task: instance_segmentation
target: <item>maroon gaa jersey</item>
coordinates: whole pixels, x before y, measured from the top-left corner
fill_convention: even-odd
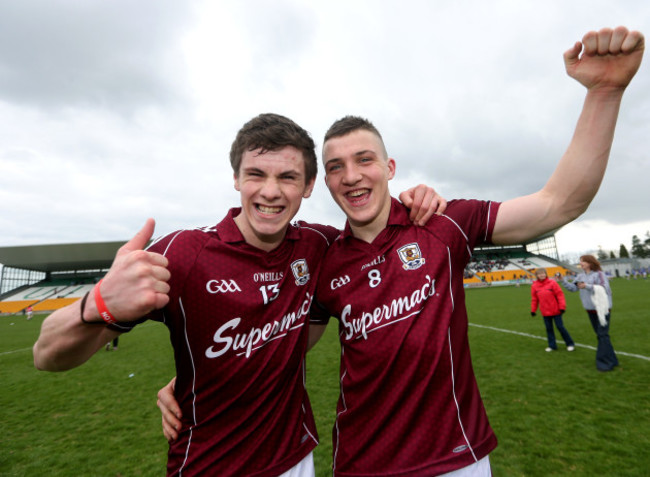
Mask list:
[[[301,223],[289,226],[285,239],[279,247],[268,253],[247,244],[233,220],[241,209],[232,209],[221,223],[214,227],[174,232],[157,241],[148,249],[168,257],[170,274],[170,304],[148,317],[164,322],[169,329],[175,357],[177,378],[175,393],[183,414],[182,428],[178,439],[169,446],[167,475],[275,476],[287,471],[304,458],[319,442],[304,380],[306,351],[308,336],[308,314],[313,298],[321,261],[329,244],[341,232],[331,227]]]
[[[370,244],[352,237],[349,225],[328,250],[319,279],[315,311],[311,316],[312,323],[326,323],[330,314],[338,318],[341,345],[340,394],[333,436],[334,476],[389,475],[393,477],[435,475],[467,466],[481,459],[497,446],[496,438],[489,424],[472,368],[467,332],[468,324],[463,284],[463,271],[476,244],[490,242],[499,203],[462,200],[450,201],[444,216],[435,216],[423,227],[413,225],[404,206],[393,199],[387,228]]]

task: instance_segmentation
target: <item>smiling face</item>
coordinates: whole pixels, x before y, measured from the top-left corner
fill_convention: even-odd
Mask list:
[[[387,224],[391,203],[388,181],[395,176],[395,161],[387,157],[383,143],[377,135],[367,130],[359,129],[344,135],[330,138],[325,143],[323,149],[323,160],[325,168],[325,180],[333,198],[346,215],[355,236],[370,242]]]
[[[242,211],[234,220],[248,244],[264,250],[269,251],[277,247],[284,238],[288,225],[299,209],[302,199],[310,196],[313,189],[314,179],[306,183],[304,158],[302,153],[294,147],[288,146],[277,150],[264,152],[260,149],[244,152],[239,172],[235,177],[235,189],[240,192]]]

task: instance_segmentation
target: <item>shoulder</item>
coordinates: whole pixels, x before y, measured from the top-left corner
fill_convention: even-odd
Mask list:
[[[442,216],[433,216],[424,227],[444,242],[468,247],[472,250],[478,243],[489,243],[494,225],[499,204],[488,201],[460,199],[450,201],[445,212]]]
[[[444,215],[457,216],[480,214],[488,214],[491,212],[495,214],[500,204],[497,202],[473,199],[455,199],[448,202],[447,208]]]
[[[167,267],[171,274],[171,278],[169,283],[173,290],[180,290],[182,285],[189,275],[190,271],[197,262],[198,258],[206,248],[206,244],[210,241],[211,237],[218,237],[214,226],[202,228],[178,230],[155,240],[147,250],[158,253],[166,257],[169,262]]]
[[[209,227],[202,227],[191,229],[185,229],[177,230],[168,234],[155,239],[149,246],[147,250],[167,256],[176,252],[194,248],[202,248],[211,236],[216,236],[216,225]]]
[[[487,228],[493,224],[500,204],[496,202],[468,199],[460,199],[450,201],[445,212],[441,217],[451,222],[460,228],[464,229],[476,227]]]

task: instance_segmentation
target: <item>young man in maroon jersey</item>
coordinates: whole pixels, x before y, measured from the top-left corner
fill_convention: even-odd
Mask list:
[[[177,440],[170,445],[167,468],[168,475],[196,475],[313,476],[312,450],[317,444],[316,428],[304,384],[304,358],[308,343],[308,314],[315,290],[321,260],[329,244],[341,232],[331,227],[301,223],[290,225],[303,199],[310,196],[318,169],[314,143],[308,133],[286,117],[264,113],[245,124],[236,137],[230,155],[236,188],[241,194],[241,208],[233,208],[217,226],[173,232],[143,250],[154,232],[152,219],[119,251],[106,277],[80,302],[57,311],[46,319],[34,348],[35,367],[55,372],[81,365],[105,343],[147,319],[164,322],[169,329],[176,361],[176,395],[184,417]],[[432,190],[421,187],[403,198],[411,204],[413,197],[428,210],[414,211],[415,220],[424,220],[436,209],[438,201]]]
[[[322,311],[310,321],[325,325],[332,314],[339,320],[341,347],[341,393],[334,432],[333,467],[335,476],[389,475],[395,477],[431,475],[491,476],[488,455],[498,444],[486,416],[472,368],[467,335],[467,322],[462,277],[474,247],[480,243],[511,244],[524,242],[572,221],[585,211],[596,193],[605,172],[622,95],[640,65],[644,47],[643,35],[621,27],[590,32],[563,55],[567,72],[587,88],[586,100],[571,143],[545,187],[533,194],[500,203],[470,200],[451,201],[444,216],[435,217],[422,228],[410,226],[404,208],[389,195],[388,182],[395,175],[395,160],[389,158],[379,132],[366,120],[349,116],[335,123],[326,134],[323,150],[327,187],[348,218],[345,230],[329,249],[321,270],[316,299]],[[166,436],[177,423],[169,409],[176,408],[168,387],[159,393]]]
[[[568,74],[587,88],[586,99],[572,141],[546,185],[536,193],[503,202],[464,200],[450,201],[444,215],[434,217],[423,227],[414,227],[407,221],[406,210],[389,195],[388,182],[395,174],[395,160],[389,157],[380,134],[368,120],[349,116],[334,123],[325,136],[323,151],[327,187],[348,218],[344,232],[329,248],[321,270],[315,299],[323,313],[311,315],[312,323],[326,324],[331,314],[339,320],[341,348],[341,391],[334,434],[333,467],[335,476],[389,475],[395,477],[452,474],[456,476],[491,476],[488,454],[498,445],[489,423],[473,373],[467,335],[468,322],[463,289],[463,271],[475,246],[482,243],[519,244],[565,225],[584,212],[594,197],[605,172],[622,95],[640,65],[644,47],[643,35],[621,27],[590,32],[563,55]]]

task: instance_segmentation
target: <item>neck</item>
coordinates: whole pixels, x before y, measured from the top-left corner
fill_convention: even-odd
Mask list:
[[[349,219],[348,220],[353,236],[360,240],[370,243],[387,227],[391,208],[391,201],[390,196],[377,216],[369,222],[357,223]]]
[[[381,224],[373,225],[364,225],[356,226],[350,223],[351,232],[354,237],[365,242],[370,243],[377,237],[386,226],[386,224],[380,225]]]
[[[254,230],[246,226],[241,214],[233,219],[241,233],[246,243],[265,252],[270,252],[279,246],[283,240],[286,234],[287,228],[285,228],[279,233],[272,235],[264,235],[256,234]]]

